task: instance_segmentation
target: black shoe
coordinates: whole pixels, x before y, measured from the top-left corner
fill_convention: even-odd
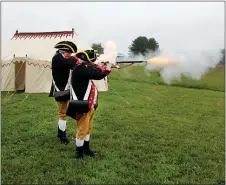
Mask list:
[[[79,147],[76,147],[76,159],[83,159],[84,155],[83,148],[83,146]]]
[[[69,141],[66,135],[66,131],[67,130],[63,131],[58,128],[58,136],[57,136],[62,144],[67,144],[71,141]]]
[[[83,150],[84,150],[84,154],[89,156],[93,156],[92,157],[96,155],[96,152],[91,150],[89,146],[89,141],[84,141]]]

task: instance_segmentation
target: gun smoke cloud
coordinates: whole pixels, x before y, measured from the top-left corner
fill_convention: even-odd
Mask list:
[[[105,42],[103,46],[104,50],[104,54],[101,54],[98,58],[96,63],[102,62],[102,61],[106,62],[107,60],[110,64],[114,64],[116,63],[117,53],[116,46],[114,42],[112,41],[108,41],[106,42]]]
[[[170,84],[174,80],[180,81],[180,80],[182,76],[190,78],[194,80],[200,80],[211,68],[215,68],[223,56],[220,50],[216,50],[206,51],[197,50],[195,51],[173,52],[164,52],[158,53],[157,56],[163,58],[158,60],[161,62],[151,62],[152,58],[153,57],[149,57],[151,58],[150,62],[147,62],[147,64],[145,68],[146,73],[151,73],[158,70],[162,78],[165,83]],[[154,53],[153,53],[149,55],[152,56],[157,54]],[[166,60],[164,63],[164,59]]]

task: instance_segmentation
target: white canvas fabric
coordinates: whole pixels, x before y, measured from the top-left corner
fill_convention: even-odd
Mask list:
[[[1,90],[10,91],[14,91],[15,87],[14,88],[15,84],[15,65],[13,63],[9,63],[9,64],[4,66],[3,68],[1,65]]]
[[[93,80],[93,81],[96,86],[99,92],[100,91],[101,92],[108,91],[108,79],[106,76],[104,79],[100,80]]]
[[[41,66],[27,65],[26,68],[26,75],[27,73],[26,80],[26,85],[25,92],[30,93],[46,93],[50,91],[50,89],[52,82],[52,75],[51,70],[49,66],[43,67],[45,66]]]

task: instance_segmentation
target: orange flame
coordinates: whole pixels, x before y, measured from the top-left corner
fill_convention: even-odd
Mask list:
[[[174,64],[175,62],[175,60],[171,57],[166,58],[168,57],[155,57],[150,59],[146,62],[148,62],[154,64],[168,64],[166,65],[170,64]]]

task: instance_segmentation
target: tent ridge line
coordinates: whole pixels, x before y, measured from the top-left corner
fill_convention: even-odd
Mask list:
[[[51,66],[50,65],[46,65],[42,64],[41,65],[39,64],[35,64],[31,62],[27,61],[14,61],[10,62],[6,64],[1,65],[1,67],[5,67],[11,65],[13,62],[13,64],[22,62],[23,63],[27,63],[29,65],[37,66],[42,67],[43,66],[45,68],[49,67],[51,70]]]

